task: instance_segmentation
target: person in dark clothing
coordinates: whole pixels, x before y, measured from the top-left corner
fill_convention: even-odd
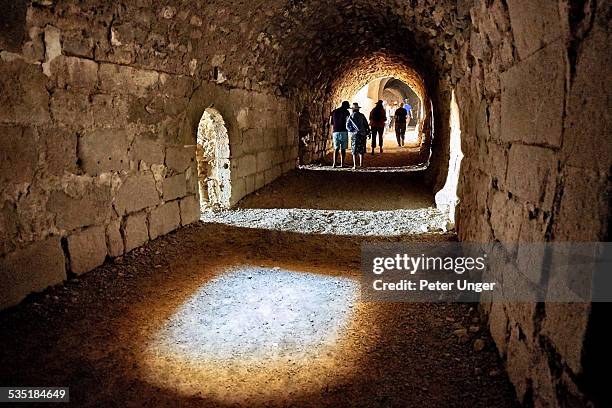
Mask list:
[[[339,153],[341,153],[340,158],[340,167],[343,167],[347,148],[348,146],[348,132],[346,126],[346,121],[350,114],[348,109],[350,105],[348,101],[343,101],[340,107],[332,111],[330,118],[330,124],[333,129],[333,145],[334,149],[333,162],[332,166],[336,168],[336,159]]]
[[[383,101],[379,100],[374,108],[370,113],[370,125],[372,133],[372,156],[376,147],[376,143],[377,135],[378,133],[380,153],[384,152],[383,151],[383,138],[385,123],[387,119],[385,110],[383,106]]]
[[[396,109],[394,114],[395,130],[397,142],[400,147],[404,145],[405,135],[407,123],[408,111],[403,107],[401,106],[397,109]]]

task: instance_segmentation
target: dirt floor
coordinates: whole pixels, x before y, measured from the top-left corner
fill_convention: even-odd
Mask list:
[[[69,386],[72,407],[516,407],[513,391],[475,305],[404,302],[367,302],[360,299],[360,247],[362,242],[414,241],[443,242],[456,239],[452,233],[415,233],[368,237],[347,234],[319,233],[304,233],[228,225],[211,220],[177,230],[65,284],[30,297],[19,306],[0,313],[0,385]],[[365,178],[334,183],[346,188],[343,201],[325,183],[345,175],[316,172],[322,195],[303,204],[354,211],[363,205],[349,183],[364,184],[366,205],[389,211],[423,211],[427,208],[408,208],[431,204],[431,195],[414,193],[415,202],[406,199],[400,181],[409,176],[374,173]],[[271,205],[290,208],[306,198],[316,183],[286,184],[289,180],[306,180],[313,175],[305,172],[287,176],[241,203],[241,207]],[[387,203],[392,193],[377,189],[397,183],[397,200]]]

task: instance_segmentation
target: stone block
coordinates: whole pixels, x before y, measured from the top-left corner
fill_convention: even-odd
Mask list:
[[[190,196],[183,199],[179,201],[180,207],[181,226],[187,225],[200,220],[200,205],[198,200],[196,196]]]
[[[80,138],[78,153],[83,169],[87,174],[96,175],[110,171],[119,171],[129,169],[128,152],[128,138],[126,130],[116,129],[98,129],[93,131],[84,133]]]
[[[531,351],[525,342],[519,338],[519,330],[517,327],[513,327],[508,341],[507,358],[506,362],[508,375],[515,389],[519,401],[523,401],[525,395],[529,388],[529,380],[528,376],[531,370],[532,349]]]
[[[269,150],[264,150],[266,151],[259,152],[256,157],[257,163],[256,162],[257,170],[258,172],[270,169],[273,165],[273,152]]]
[[[184,146],[167,146],[166,151],[165,163],[168,168],[176,172],[180,173],[185,172],[187,168],[191,166],[195,161],[195,145],[191,146]]]
[[[612,85],[609,79],[609,68],[612,64],[612,55],[609,51],[610,37],[609,23],[605,21],[600,24],[596,18],[593,28],[582,43],[578,51],[575,73],[569,92],[567,106],[567,112],[563,142],[563,157],[572,166],[608,172],[612,161],[612,116],[609,108],[612,91]]]
[[[525,59],[531,54],[548,44],[564,36],[562,20],[560,14],[560,6],[557,1],[543,0],[507,0],[512,30],[515,41],[515,46],[521,59]],[[567,15],[563,18],[567,19]]]
[[[62,42],[62,50],[64,54],[90,58],[93,58],[94,54],[94,39],[82,30],[67,30],[61,32]]]
[[[509,322],[503,304],[499,302],[493,302],[488,317],[489,330],[494,341],[501,356],[505,356],[507,351],[507,338],[509,331]]]
[[[51,70],[59,88],[64,88],[69,87],[86,89],[90,90],[95,88],[98,80],[98,64],[92,60],[60,55],[51,62]]]
[[[58,89],[53,94],[50,104],[52,114],[55,121],[68,127],[76,125],[81,127],[91,122],[91,118],[90,111],[91,107],[88,95],[77,91],[73,92],[68,90]]]
[[[556,147],[560,146],[563,123],[563,118],[567,64],[566,48],[563,42],[558,41],[537,52],[531,57],[512,67],[501,75],[501,136],[503,141],[520,141],[527,144],[536,144]]]
[[[61,230],[70,231],[81,227],[98,224],[102,223],[109,215],[111,208],[111,195],[110,186],[90,184],[84,187],[82,192],[68,194],[63,191],[55,191],[50,194],[47,204],[47,209],[55,215],[56,227]]]
[[[41,124],[49,122],[51,118],[49,112],[49,94],[46,88],[47,78],[41,71],[39,66],[33,64],[29,64],[21,60],[16,60],[9,62],[2,61],[0,64],[0,107],[0,122],[26,123],[29,124]]]
[[[149,235],[152,240],[158,237],[166,234],[174,230],[180,226],[181,222],[179,204],[175,201],[173,202],[166,203],[152,210],[149,216]]]
[[[106,237],[108,249],[108,254],[112,257],[117,257],[123,255],[124,251],[124,244],[120,229],[121,225],[121,219],[115,219],[108,224],[106,228]]]
[[[149,165],[154,164],[164,164],[164,147],[151,135],[138,135],[134,141],[130,150],[131,158],[138,163],[138,162],[143,161]]]
[[[554,345],[557,351],[575,374],[581,373],[582,369],[582,364],[581,360],[585,335],[590,314],[591,307],[591,303],[558,303],[550,302],[546,304],[546,314],[542,326],[542,333],[549,338]]]
[[[241,157],[234,161],[234,171],[236,177],[243,177],[252,174],[256,173],[257,169],[257,163],[256,156],[253,154],[247,155]]]
[[[127,217],[123,228],[125,241],[125,251],[126,253],[148,242],[149,236],[147,222],[147,213],[138,213]]]
[[[65,260],[59,237],[50,237],[44,240],[36,242],[27,247],[13,252],[0,259],[0,281],[4,284],[0,285],[0,309],[16,305],[29,293],[41,291],[50,286],[60,283],[66,279]]]
[[[490,222],[495,238],[500,241],[509,252],[514,252],[519,237],[521,223],[525,215],[522,205],[511,199],[504,193],[497,191],[493,191],[489,198]]]
[[[15,250],[18,236],[18,217],[16,208],[14,204],[5,201],[0,210],[0,256],[8,252]]]
[[[2,189],[11,184],[28,183],[32,182],[38,159],[37,144],[34,137],[34,133],[31,128],[24,128],[19,126],[5,125],[0,125],[0,184]]]
[[[107,250],[105,228],[101,226],[96,226],[84,230],[71,235],[67,238],[68,244],[68,249],[70,260],[70,267],[72,272],[78,275],[85,273],[103,264],[107,254]]]
[[[159,194],[156,188],[155,181],[152,173],[143,173],[145,174],[134,175],[127,178],[123,183],[119,189],[116,196],[114,205],[117,212],[120,216],[126,214],[138,211],[145,208],[155,206],[160,202]]]
[[[522,199],[528,201],[545,210],[550,210],[554,197],[556,185],[557,169],[557,162],[554,152],[548,149],[534,146],[516,145],[515,143],[509,150],[506,184],[508,190]]]
[[[609,194],[606,190],[609,182],[606,176],[569,166],[564,168],[564,186],[558,214],[555,218],[554,229],[554,238],[561,241],[604,241],[609,215]]]
[[[45,147],[45,160],[48,172],[53,175],[62,176],[64,172],[77,173],[78,169],[77,162],[77,134],[73,131],[62,128],[44,128],[39,130],[39,143]]]
[[[99,83],[100,89],[111,94],[131,94],[142,97],[146,96],[147,92],[158,84],[159,78],[159,73],[155,71],[140,69],[122,65],[102,63],[99,68]]]
[[[170,177],[163,180],[163,185],[162,189],[163,193],[163,199],[166,201],[174,200],[174,199],[183,197],[187,194],[185,174],[182,173],[175,176]]]

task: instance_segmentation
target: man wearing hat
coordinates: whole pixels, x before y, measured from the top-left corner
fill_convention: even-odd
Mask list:
[[[346,122],[346,126],[351,137],[351,146],[353,158],[353,167],[355,170],[357,163],[357,158],[359,158],[359,167],[362,167],[363,163],[363,158],[366,148],[366,139],[370,133],[370,128],[367,119],[359,110],[361,107],[355,102],[352,106],[352,112]]]
[[[330,118],[330,124],[333,128],[333,139],[334,153],[332,166],[336,168],[336,158],[341,151],[340,163],[340,167],[343,167],[347,146],[348,148],[348,134],[346,126],[346,121],[350,114],[348,110],[350,105],[348,101],[343,101],[340,107],[332,111]]]

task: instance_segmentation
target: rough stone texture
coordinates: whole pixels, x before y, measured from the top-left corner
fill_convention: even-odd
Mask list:
[[[149,173],[145,174],[132,176],[125,180],[119,189],[114,204],[115,208],[119,215],[135,212],[147,207],[151,207],[157,205],[160,201],[158,192],[155,184],[155,180],[152,174]]]
[[[547,0],[507,0],[510,19],[515,40],[515,46],[521,59],[524,59],[544,46],[561,37],[563,33],[563,20],[560,15],[561,5],[559,2]],[[554,65],[549,68],[555,69]]]
[[[163,199],[166,201],[175,200],[173,199],[184,197],[187,193],[185,174],[182,173],[175,176],[170,177],[163,180],[163,185],[162,189],[163,193]]]
[[[137,214],[131,215],[125,218],[125,224],[123,227],[123,233],[125,240],[125,251],[126,253],[148,242],[149,238],[147,219],[147,213],[139,213]]]
[[[107,225],[106,230],[106,239],[108,251],[108,255],[112,257],[117,257],[123,255],[124,251],[124,245],[123,238],[121,234],[121,228],[120,221],[121,220],[117,219],[112,221]]]
[[[501,75],[501,139],[508,142],[519,141],[526,144],[538,144],[559,147],[561,140],[561,130],[563,126],[563,119],[565,88],[565,75],[567,70],[566,51],[561,41],[557,41],[526,60],[514,66]],[[526,82],[525,78],[532,79]]]
[[[187,225],[197,221],[200,219],[200,204],[198,200],[197,196],[190,196],[183,199],[179,201],[180,207],[180,211],[181,225]]]
[[[176,200],[162,205],[152,210],[149,216],[149,231],[150,239],[154,239],[161,235],[166,234],[178,228],[181,224],[179,204]]]
[[[49,286],[60,283],[66,279],[65,260],[59,237],[50,237],[13,252],[0,260],[0,279],[3,283],[3,289],[0,293],[0,309],[15,305],[21,301],[28,293],[41,291]]]
[[[97,175],[104,172],[125,170],[129,168],[128,155],[128,144],[127,135],[125,131],[118,129],[102,129],[89,132],[80,137],[79,144],[79,157],[81,158],[83,170],[87,173],[93,175]]]
[[[12,183],[19,184],[17,183],[31,182],[34,174],[38,157],[36,142],[31,128],[24,129],[22,126],[0,125],[0,181],[2,188]]]
[[[106,237],[104,227],[99,226],[89,228],[71,235],[68,238],[68,249],[70,261],[70,268],[72,272],[78,275],[90,271],[103,263],[106,257],[107,253]]]
[[[91,183],[89,180],[73,180],[72,188],[67,191],[55,191],[50,194],[47,204],[47,208],[51,213],[55,215],[56,225],[59,229],[69,231],[73,230],[77,228],[102,223],[107,217],[110,212],[111,192],[110,186]]]
[[[171,170],[178,172],[183,172],[189,167],[190,167],[195,160],[195,146],[169,146],[166,150],[166,155],[165,162],[167,167]]]

